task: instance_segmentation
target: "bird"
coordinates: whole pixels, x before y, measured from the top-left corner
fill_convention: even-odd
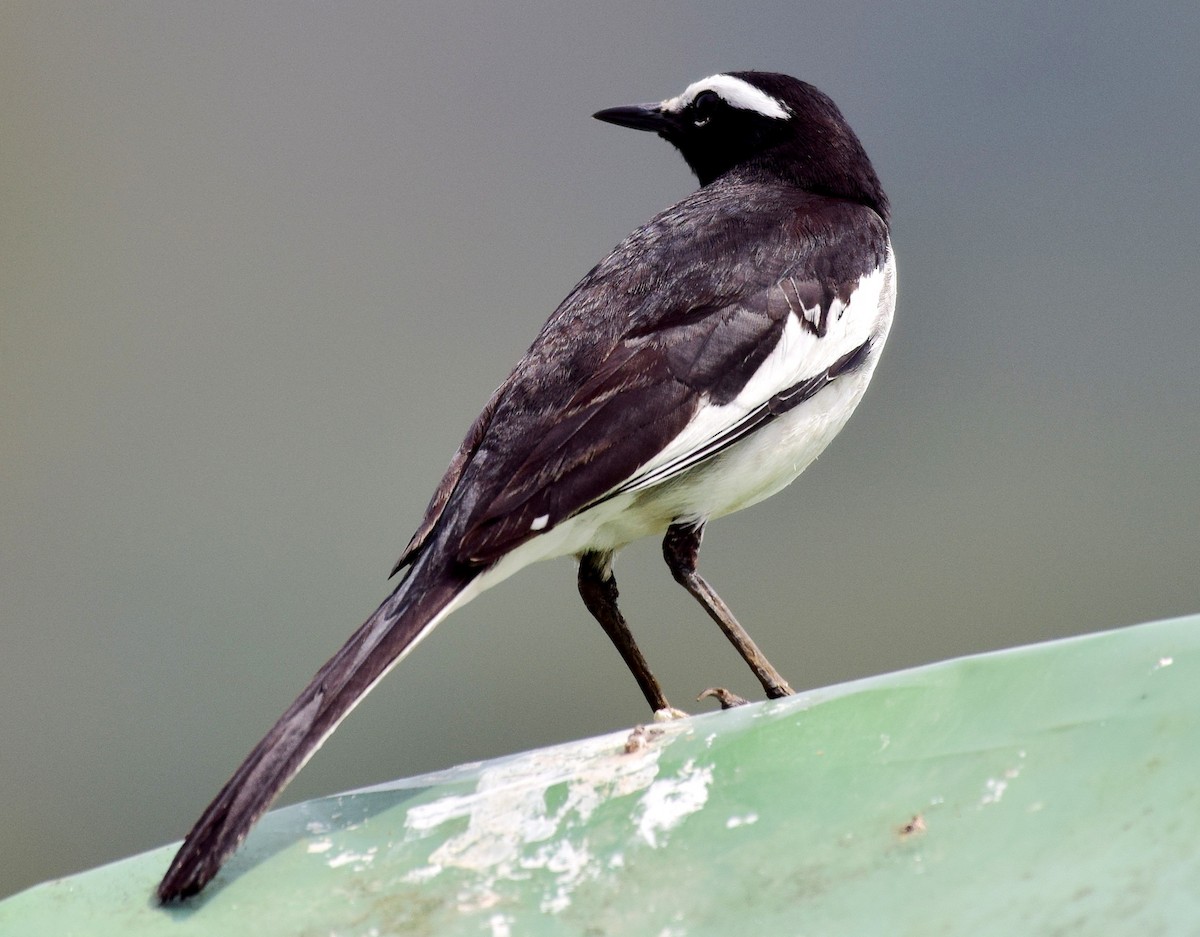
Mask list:
[[[619,548],[645,536],[660,536],[668,570],[728,636],[772,699],[793,692],[696,567],[706,523],[765,499],[793,481],[840,431],[866,391],[890,330],[897,295],[889,201],[861,143],[831,98],[812,85],[782,73],[735,70],[708,76],[660,102],[607,108],[593,115],[602,122],[655,133],[676,148],[700,186],[638,228],[587,273],[563,300],[469,429],[392,573],[406,572],[391,593],[318,673],[262,739],[191,828],[156,890],[162,904],[196,895],[208,883],[285,786],[350,711],[391,668],[452,612],[532,562],[555,557],[576,557],[578,592],[625,662],[653,711],[676,716],[619,609],[613,559]],[[742,701],[725,690],[713,690],[724,705]]]

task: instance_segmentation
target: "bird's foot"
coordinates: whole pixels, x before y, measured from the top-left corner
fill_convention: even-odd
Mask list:
[[[742,697],[724,688],[718,687],[710,687],[702,692],[697,698],[697,701],[711,697],[717,699],[720,704],[722,709],[725,710],[738,706],[747,705],[749,701]]]
[[[624,748],[625,754],[631,754],[641,751],[647,747],[650,742],[664,734],[664,729],[646,725],[636,725],[627,738]],[[690,717],[688,713],[668,705],[655,711],[652,718],[655,723],[664,723]]]

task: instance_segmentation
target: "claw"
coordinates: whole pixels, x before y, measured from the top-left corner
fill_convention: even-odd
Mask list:
[[[697,698],[697,701],[711,697],[717,699],[720,704],[722,709],[725,710],[738,706],[747,705],[749,701],[742,697],[724,688],[716,687],[710,687],[702,692]]]

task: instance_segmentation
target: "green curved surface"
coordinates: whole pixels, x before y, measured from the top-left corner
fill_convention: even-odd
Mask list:
[[[630,743],[628,731],[290,807],[268,815],[202,898],[182,908],[158,909],[149,897],[174,848],[167,847],[29,890],[0,903],[2,935],[491,935],[720,935],[770,933],[804,935],[1157,935],[1200,934],[1200,616],[964,659],[649,728]]]

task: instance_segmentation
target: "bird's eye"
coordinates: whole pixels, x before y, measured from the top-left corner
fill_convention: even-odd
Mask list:
[[[691,104],[693,124],[697,127],[702,127],[708,124],[718,109],[721,99],[716,92],[709,90],[704,90],[697,95]]]

